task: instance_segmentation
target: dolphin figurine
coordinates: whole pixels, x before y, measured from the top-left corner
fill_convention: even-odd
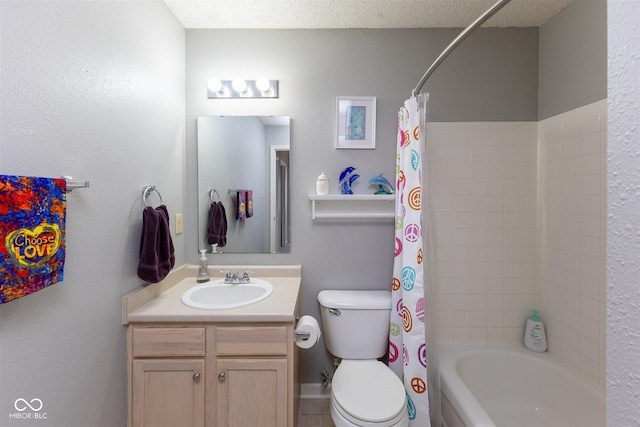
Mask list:
[[[391,183],[384,177],[382,173],[381,173],[371,178],[368,182],[369,185],[378,185],[378,190],[374,194],[393,194],[393,187]]]
[[[351,167],[348,167],[342,171],[339,178],[339,182],[342,182],[345,178],[346,177],[354,171],[356,170],[356,168],[349,166]]]
[[[339,188],[342,194],[353,194],[351,187],[354,182],[361,176],[352,172],[354,172],[356,168],[352,167],[348,167],[341,172],[339,179]]]

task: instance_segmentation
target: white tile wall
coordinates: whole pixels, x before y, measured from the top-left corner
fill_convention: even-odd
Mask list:
[[[447,342],[501,342],[516,343],[522,340],[523,326],[530,310],[537,307],[537,216],[537,122],[484,122],[480,123],[430,123],[427,132],[427,162],[428,188],[431,192],[436,228],[435,234],[436,244],[438,288],[437,316],[439,341]]]
[[[607,209],[606,188],[606,120],[607,103],[603,100],[539,122],[539,209],[540,306],[547,324],[550,354],[591,382],[604,388],[606,379],[606,213]]]
[[[538,122],[429,123],[427,134],[427,188],[435,220],[438,339],[443,342],[493,342],[518,343],[522,341],[524,326],[532,308],[539,308],[547,327],[550,353],[567,366],[595,384],[605,386],[605,365],[606,299],[605,295],[606,177],[606,100]]]

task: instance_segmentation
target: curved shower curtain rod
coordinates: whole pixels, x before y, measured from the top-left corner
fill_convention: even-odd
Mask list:
[[[412,93],[413,97],[417,96],[428,79],[435,70],[457,46],[465,40],[475,29],[481,25],[496,13],[504,6],[512,0],[499,0],[462,31],[444,50],[436,59],[423,76]]]

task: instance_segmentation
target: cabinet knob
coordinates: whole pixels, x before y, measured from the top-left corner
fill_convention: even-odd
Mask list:
[[[226,375],[225,377],[225,372],[220,372],[222,373],[219,373],[218,377],[219,381],[223,382],[224,380],[225,382]]]
[[[201,374],[198,372],[197,372],[193,374],[193,380],[196,382],[198,382],[200,379]]]

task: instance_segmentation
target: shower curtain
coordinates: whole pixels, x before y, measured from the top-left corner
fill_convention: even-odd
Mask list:
[[[427,233],[430,239],[432,233],[423,231],[423,224],[428,224],[430,218],[424,214],[423,174],[424,132],[426,121],[428,94],[422,94],[407,100],[399,111],[396,162],[396,206],[395,247],[392,289],[392,309],[389,342],[389,366],[403,381],[405,385],[410,426],[440,425],[440,406],[439,375],[435,369],[436,353],[431,305],[432,294],[429,280],[432,245],[428,244],[426,250],[423,239]]]

